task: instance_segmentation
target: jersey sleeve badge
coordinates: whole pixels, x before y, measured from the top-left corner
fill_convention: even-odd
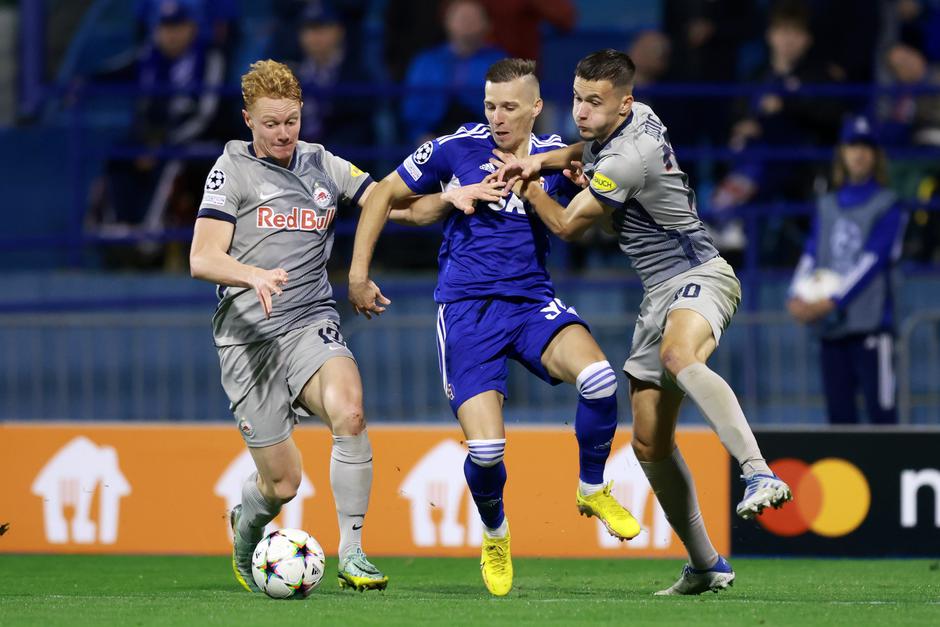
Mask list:
[[[216,191],[222,188],[224,185],[226,177],[223,171],[219,169],[213,169],[210,173],[206,180],[205,189],[211,191]]]
[[[430,159],[434,149],[433,142],[428,141],[423,144],[414,152],[413,157],[416,164],[423,165]]]
[[[593,176],[591,182],[591,187],[600,192],[605,193],[613,191],[617,186],[615,182],[600,172],[596,172]]]

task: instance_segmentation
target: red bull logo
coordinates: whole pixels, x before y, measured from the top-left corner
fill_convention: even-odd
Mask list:
[[[278,213],[272,207],[262,206],[258,208],[256,226],[262,229],[278,229],[312,231],[319,231],[326,230],[332,221],[335,213],[335,208],[327,209],[323,214],[319,215],[312,209],[293,207],[289,213]]]
[[[809,531],[825,537],[840,537],[855,531],[867,517],[871,502],[871,493],[868,481],[860,469],[849,461],[839,458],[825,458],[810,464],[795,458],[783,458],[770,463],[772,470],[792,488],[794,501],[779,510],[766,510],[758,519],[759,523],[770,532],[780,536],[790,537],[801,535]]]

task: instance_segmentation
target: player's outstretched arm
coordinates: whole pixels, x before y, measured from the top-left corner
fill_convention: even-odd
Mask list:
[[[362,209],[355,236],[353,253],[349,273],[349,299],[357,314],[362,313],[369,319],[384,312],[385,306],[392,302],[382,294],[378,287],[368,276],[375,245],[394,205],[412,196],[412,192],[397,173],[394,171],[368,190],[361,199]]]
[[[547,152],[530,155],[521,159],[509,153],[496,149],[492,150],[495,158],[490,161],[499,167],[496,173],[496,180],[503,181],[511,181],[515,179],[530,180],[535,179],[542,170],[559,170],[571,167],[571,163],[580,159],[583,153],[584,141],[572,145]]]
[[[434,223],[442,219],[454,208],[458,209],[469,215],[474,213],[476,201],[497,202],[507,195],[506,184],[492,179],[472,185],[455,187],[444,192],[409,198],[398,203],[390,212],[389,219],[397,223],[412,226],[422,226]]]
[[[227,221],[199,217],[196,221],[190,256],[191,277],[226,286],[252,288],[256,294],[267,318],[272,313],[273,296],[282,294],[282,286],[288,282],[288,273],[282,268],[267,270],[241,263],[228,254],[235,226]]]
[[[533,206],[540,218],[553,233],[562,239],[569,241],[579,239],[587,229],[597,221],[605,217],[609,210],[595,198],[589,189],[582,190],[571,201],[565,209],[543,190],[541,186],[533,181],[523,185],[522,192],[526,200]]]

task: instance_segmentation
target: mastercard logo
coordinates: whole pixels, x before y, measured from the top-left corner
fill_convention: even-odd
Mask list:
[[[871,491],[867,480],[859,468],[845,459],[837,458],[824,458],[810,465],[800,459],[784,458],[772,462],[769,467],[790,486],[793,493],[793,501],[778,510],[765,510],[758,520],[763,527],[774,534],[787,537],[800,535],[810,531],[825,537],[838,537],[850,533],[859,527],[867,516],[871,502]]]

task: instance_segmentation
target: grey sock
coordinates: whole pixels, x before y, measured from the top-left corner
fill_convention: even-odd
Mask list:
[[[333,444],[330,467],[330,480],[337,512],[340,534],[340,542],[337,555],[342,559],[348,552],[361,547],[362,529],[369,502],[373,474],[372,453],[371,445],[366,430],[355,436],[333,436]]]
[[[262,539],[265,526],[278,515],[281,508],[280,504],[273,505],[264,498],[257,485],[258,473],[254,472],[246,479],[242,489],[242,508],[237,530],[242,539],[255,544]]]
[[[691,474],[677,447],[670,456],[662,460],[654,462],[639,462],[670,524],[686,548],[693,568],[700,569],[707,569],[713,566],[719,557],[708,536],[700,510]]]
[[[695,363],[681,370],[676,377],[679,386],[696,404],[728,452],[738,461],[744,475],[759,473],[771,473],[761,453],[755,438],[741,407],[732,389],[720,376],[711,370],[703,363]]]

